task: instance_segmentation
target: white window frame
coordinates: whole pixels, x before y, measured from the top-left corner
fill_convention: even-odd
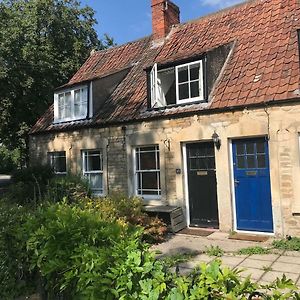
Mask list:
[[[203,101],[204,99],[203,79],[203,61],[201,60],[197,60],[199,61],[195,61],[188,63],[176,66],[175,68],[176,82],[176,100],[177,104],[193,102],[198,101]],[[199,97],[195,97],[191,98],[191,97],[184,99],[179,100],[179,85],[188,83],[189,87],[189,95],[191,95],[191,91],[190,86],[191,82],[197,82],[199,81],[200,88]],[[190,69],[192,65],[197,65],[195,64],[200,64],[199,71],[199,80],[191,80],[190,77]],[[184,67],[188,67],[188,81],[184,83],[179,83],[179,69]]]
[[[94,189],[91,187],[93,194],[100,195],[100,196],[104,195],[104,175],[103,168],[104,170],[103,163],[103,153],[102,149],[85,149],[83,150],[82,151],[82,171],[83,175],[88,181],[90,184],[90,180],[89,175],[101,175],[102,177],[102,187],[100,187],[96,189]],[[87,170],[86,161],[86,155],[87,155],[91,152],[99,152],[100,156],[100,169],[98,170],[89,171]],[[102,170],[101,168],[102,166]]]
[[[63,90],[58,92],[54,94],[54,123],[58,123],[71,121],[80,120],[86,119],[88,115],[89,101],[89,93],[90,93],[88,85],[82,85],[71,88]],[[68,94],[66,93],[71,93],[70,108],[71,106],[70,113],[71,117],[65,118],[67,117],[61,118],[59,116],[59,96],[63,94]],[[81,115],[77,116],[75,114],[75,91],[77,91],[80,90],[80,103],[86,103],[86,106],[85,113]],[[82,101],[83,90],[85,90],[86,96],[86,101]]]
[[[151,107],[154,108],[158,103],[158,76],[157,67],[157,63],[155,63],[150,73],[150,85],[151,103]]]
[[[184,64],[174,66],[175,70],[176,98],[176,105],[181,104],[195,102],[200,101],[204,101],[204,94],[203,71],[203,59],[191,62]],[[200,64],[199,73],[199,80],[190,80],[190,72],[188,72],[188,79],[187,83],[189,84],[189,95],[190,93],[190,83],[193,82],[199,81],[200,89],[199,97],[190,98],[179,100],[179,82],[178,70],[183,67],[188,67],[188,70],[190,70],[190,66],[197,64]],[[164,71],[164,69],[159,70],[156,62],[150,72],[150,90],[151,104],[151,108],[162,107],[166,107],[167,105],[164,100],[165,99],[160,99],[159,95],[161,94],[161,83],[158,76],[158,73]]]
[[[138,163],[136,162],[138,150],[139,149],[151,147],[155,147],[155,150],[149,151],[145,151],[147,152],[151,152],[155,151],[156,166],[158,166],[158,162],[159,162],[159,166],[161,166],[161,162],[160,161],[161,157],[160,152],[159,145],[155,144],[156,145],[148,145],[136,146],[133,151],[134,171],[135,193],[136,196],[144,198],[146,200],[159,199],[157,200],[161,199],[162,190],[161,187],[161,172],[160,167],[157,169],[141,170],[137,170]],[[158,183],[157,192],[152,194],[142,194],[144,193],[142,192],[147,190],[142,188],[142,184],[141,182],[141,187],[139,190],[138,181],[138,176],[142,173],[150,173],[152,172],[156,172],[157,174],[157,181]],[[141,166],[141,164],[139,161],[139,166]]]
[[[53,152],[48,152],[48,157],[50,165],[53,169],[55,174],[58,175],[66,175],[67,173],[67,166],[66,151],[51,151]],[[60,157],[64,157],[65,158],[66,170],[63,172],[59,172],[54,169],[54,160]],[[64,153],[64,155],[59,155],[60,153]]]

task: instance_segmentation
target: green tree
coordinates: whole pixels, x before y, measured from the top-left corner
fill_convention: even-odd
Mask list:
[[[93,26],[97,23],[94,17],[94,11],[89,7],[83,7],[78,0],[0,0],[0,142],[10,150],[19,149],[24,157],[28,132],[30,128],[53,101],[53,89],[67,82],[68,80],[88,57],[92,49],[103,49],[113,44],[113,40],[106,35],[100,41]]]

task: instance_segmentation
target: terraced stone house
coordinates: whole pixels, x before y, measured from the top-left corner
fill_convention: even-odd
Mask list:
[[[169,0],[151,0],[153,31],[151,36],[106,50],[94,52],[67,84],[54,90],[54,103],[32,128],[30,135],[30,151],[32,161],[50,162],[57,174],[64,174],[68,171],[81,174],[87,178],[96,194],[105,195],[114,190],[120,190],[129,195],[141,196],[146,206],[182,207],[187,226],[216,228],[222,231],[234,231],[281,235],[300,235],[300,91],[299,50],[300,0],[259,0],[249,1],[222,11],[185,23],[180,23],[179,8]]]

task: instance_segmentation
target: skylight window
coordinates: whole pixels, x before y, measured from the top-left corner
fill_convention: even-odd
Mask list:
[[[55,94],[54,97],[54,122],[57,123],[71,121],[84,119],[87,117],[88,109],[88,86],[83,86],[81,87],[77,87],[73,89],[63,91]]]

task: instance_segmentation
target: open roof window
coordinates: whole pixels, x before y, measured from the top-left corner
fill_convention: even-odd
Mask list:
[[[156,63],[150,72],[151,92],[151,107],[153,108],[171,105],[204,100],[203,83],[203,67],[202,60],[175,66],[158,70]]]
[[[149,80],[149,103],[149,108],[155,108],[199,102],[207,102],[219,78],[222,74],[222,70],[226,67],[226,62],[230,59],[230,55],[233,51],[234,46],[234,42],[230,42],[230,43],[219,46],[197,56],[180,62],[176,62],[163,66],[154,65],[150,73]]]

